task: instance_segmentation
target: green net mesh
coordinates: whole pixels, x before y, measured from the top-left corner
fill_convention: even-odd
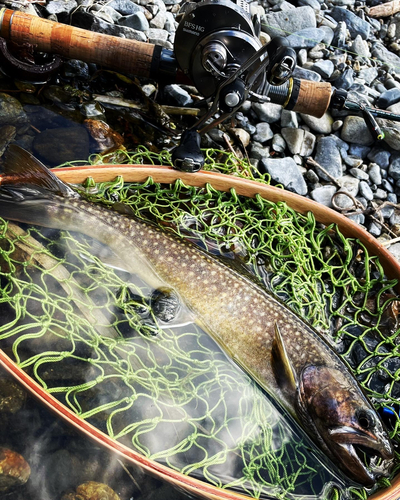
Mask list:
[[[342,485],[341,476],[330,472],[321,455],[288,419],[284,418],[267,396],[221,352],[207,335],[194,325],[160,329],[149,301],[152,290],[132,275],[104,264],[93,253],[94,241],[77,233],[21,226],[0,220],[1,306],[0,347],[37,381],[75,412],[105,432],[145,455],[184,473],[199,477],[219,487],[234,489],[255,498],[336,498]],[[288,208],[285,203],[272,203],[259,197],[252,199],[240,197],[233,190],[224,194],[209,187],[201,189],[188,187],[179,181],[171,185],[161,185],[149,180],[139,184],[124,184],[122,177],[112,182],[96,184],[89,179],[82,189],[88,198],[161,225],[252,274],[325,335],[348,363],[379,411],[389,410],[392,439],[398,441],[399,356],[398,347],[397,297],[393,291],[396,282],[387,279],[377,258],[370,255],[359,241],[344,238],[335,226],[324,227],[317,224],[312,214],[301,215]],[[207,151],[206,168],[251,178],[257,177],[251,166],[229,154]],[[122,153],[127,163],[169,163],[169,154],[155,155],[143,149],[134,154]],[[367,499],[367,490],[351,488],[352,498]],[[388,479],[380,479],[380,486],[388,485]]]

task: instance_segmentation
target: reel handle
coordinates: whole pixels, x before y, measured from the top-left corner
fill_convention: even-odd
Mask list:
[[[3,8],[0,12],[0,36],[6,39],[20,44],[27,43],[34,45],[38,51],[57,54],[70,59],[77,59],[87,62],[97,63],[118,71],[135,74],[139,76],[150,77],[152,72],[152,62],[155,56],[155,45],[147,43],[93,32],[44,19],[21,12]]]

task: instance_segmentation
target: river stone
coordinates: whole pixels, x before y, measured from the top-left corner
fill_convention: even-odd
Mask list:
[[[111,2],[107,4],[108,6],[113,8],[114,9],[122,15],[126,16],[134,14],[138,12],[143,12],[143,7],[138,5],[132,1],[130,0],[112,0]]]
[[[382,231],[382,226],[378,223],[374,221],[372,221],[368,227],[368,231],[375,237],[377,237],[381,235]]]
[[[351,46],[351,50],[359,56],[361,56],[366,58],[370,58],[371,55],[367,41],[362,39],[361,35],[357,35]]]
[[[280,134],[274,134],[271,146],[273,150],[277,152],[282,153],[284,152],[286,147],[286,143],[282,135]]]
[[[89,144],[89,136],[87,130],[82,126],[64,128],[48,129],[43,131],[35,137],[33,144],[34,153],[41,158],[44,162],[53,166],[74,160],[87,160],[90,153]]]
[[[105,21],[96,17],[91,27],[91,30],[97,32],[119,37],[130,39],[143,42],[147,41],[146,35],[141,31],[126,26],[111,24]]]
[[[306,28],[288,36],[285,40],[288,42],[289,46],[295,49],[307,48],[307,49],[315,47],[319,43],[326,37],[325,31],[319,28]]]
[[[346,90],[350,89],[354,83],[354,72],[352,68],[351,67],[347,67],[340,76],[336,78],[331,82],[336,88]]]
[[[365,172],[361,169],[357,168],[351,168],[349,172],[349,173],[357,179],[362,180],[368,181],[369,180],[369,176],[367,172]]]
[[[91,9],[91,11],[95,11],[96,12],[96,16],[100,16],[100,18],[102,14],[106,14],[109,18],[111,18],[113,22],[117,22],[122,16],[121,14],[111,7],[107,5],[104,5],[94,4]]]
[[[389,165],[391,154],[389,151],[384,150],[380,148],[374,148],[368,153],[367,157],[370,161],[375,163],[379,165],[380,168],[386,169]]]
[[[353,39],[358,35],[360,35],[362,39],[366,40],[369,39],[371,25],[366,21],[365,21],[355,14],[349,10],[344,8],[338,7],[333,7],[330,12],[330,16],[337,21],[341,21],[345,22],[350,34]]]
[[[336,136],[328,135],[330,136],[320,137],[317,142],[316,148],[315,161],[323,167],[330,175],[336,179],[343,175],[343,171],[342,160]],[[332,181],[322,170],[317,167],[315,167],[317,173],[322,180]]]
[[[284,36],[288,33],[294,33],[307,28],[316,28],[316,19],[315,12],[310,6],[306,6],[300,7],[291,10],[267,13],[260,19],[263,26],[263,30],[272,37],[279,36]]]
[[[78,5],[75,0],[52,0],[47,3],[46,7],[45,7],[48,14],[67,15],[71,13]]]
[[[143,12],[140,11],[136,13],[126,16],[121,17],[118,21],[119,25],[128,27],[136,30],[143,31],[147,31],[150,27],[149,23],[145,16]]]
[[[400,151],[400,130],[394,125],[392,126],[387,126],[383,127],[383,130],[385,135],[384,140],[390,147],[396,151]]]
[[[298,122],[297,113],[293,111],[285,110],[287,109],[282,109],[280,124],[281,124],[281,127],[285,127],[296,128],[298,127]]]
[[[400,179],[400,155],[395,153],[392,157],[388,171],[389,176],[390,176],[396,181]]]
[[[371,182],[379,186],[383,183],[382,182],[381,170],[378,164],[374,163],[372,163],[369,168],[368,172]]]
[[[358,77],[365,81],[365,85],[369,85],[377,78],[378,74],[378,70],[374,67],[368,67],[360,70],[358,74]]]
[[[256,132],[253,136],[253,140],[255,140],[261,143],[263,143],[273,138],[273,132],[268,122],[260,122],[256,124]]]
[[[313,116],[305,114],[300,115],[305,124],[310,127],[310,129],[319,134],[331,134],[332,130],[333,119],[329,112],[326,112],[321,118],[317,118]]]
[[[389,106],[393,105],[399,102],[400,102],[400,89],[396,88],[391,88],[391,89],[384,92],[380,95],[376,102],[376,105],[378,108],[385,109]]]
[[[350,175],[346,175],[339,178],[338,181],[341,187],[340,191],[344,191],[350,194],[355,197],[358,195],[359,187],[360,180]],[[349,208],[353,205],[353,201],[348,196],[339,194],[335,198],[335,202],[339,207],[344,209]]]
[[[321,75],[314,71],[296,66],[295,70],[293,72],[293,76],[302,79],[309,80],[317,82],[321,81]]]
[[[277,159],[262,159],[260,162],[260,169],[270,174],[272,180],[276,183],[281,184],[287,189],[298,194],[303,195],[307,194],[307,186],[300,170],[295,161],[289,157]]]
[[[187,91],[179,85],[175,84],[165,85],[164,89],[165,95],[170,102],[174,105],[183,106],[181,107],[188,106],[193,103],[193,99]]]
[[[347,142],[352,143],[363,145],[369,145],[374,143],[374,140],[370,133],[366,124],[363,118],[357,116],[353,116],[349,115],[344,120],[343,126],[341,130],[341,139]]]
[[[391,66],[395,69],[400,67],[400,59],[397,55],[390,51],[380,42],[377,42],[373,44],[371,51],[372,56],[379,60],[380,60]]]
[[[359,189],[360,195],[366,199],[366,200],[371,201],[373,198],[373,193],[370,187],[366,181],[362,180],[361,182],[360,180]]]
[[[250,149],[250,158],[255,158],[253,159],[259,160],[270,157],[269,156],[269,147],[265,147],[261,144],[256,141],[252,141]]]
[[[162,11],[159,11],[155,17],[150,21],[150,26],[153,28],[164,29],[166,21],[166,12]]]
[[[332,42],[332,45],[337,48],[342,49],[346,47],[347,33],[347,27],[345,22],[341,21],[340,21],[334,29],[334,34]]]
[[[281,130],[282,136],[283,136],[290,151],[293,155],[308,156],[312,154],[315,144],[316,138],[313,134],[303,129],[288,128],[284,128]]]
[[[0,93],[0,126],[7,125],[21,125],[27,123],[27,116],[20,102],[15,98],[5,93]]]
[[[267,123],[273,123],[279,120],[281,116],[282,110],[282,106],[277,104],[271,103],[253,103],[252,108],[256,113],[260,120]]]
[[[314,71],[321,75],[324,79],[330,78],[335,68],[333,62],[330,60],[323,60],[316,62],[310,69]]]
[[[336,187],[331,185],[326,185],[328,186],[322,186],[315,189],[311,191],[310,195],[311,195],[312,199],[321,204],[330,208],[332,208],[332,197],[336,192],[337,191]]]

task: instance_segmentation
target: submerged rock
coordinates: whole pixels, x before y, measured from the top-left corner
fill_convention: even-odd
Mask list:
[[[33,143],[33,147],[34,153],[44,161],[52,166],[79,159],[87,159],[90,153],[89,144],[89,138],[88,133],[84,127],[69,127],[65,128],[49,129],[36,136]]]
[[[21,455],[7,448],[0,448],[0,493],[7,493],[8,491],[24,484],[28,481],[31,471],[29,465]]]

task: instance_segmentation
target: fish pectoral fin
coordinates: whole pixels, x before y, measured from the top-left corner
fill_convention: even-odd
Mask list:
[[[275,322],[275,334],[271,351],[271,363],[274,376],[278,385],[284,394],[289,398],[293,398],[296,393],[298,386],[298,379],[288,355],[277,322]]]

